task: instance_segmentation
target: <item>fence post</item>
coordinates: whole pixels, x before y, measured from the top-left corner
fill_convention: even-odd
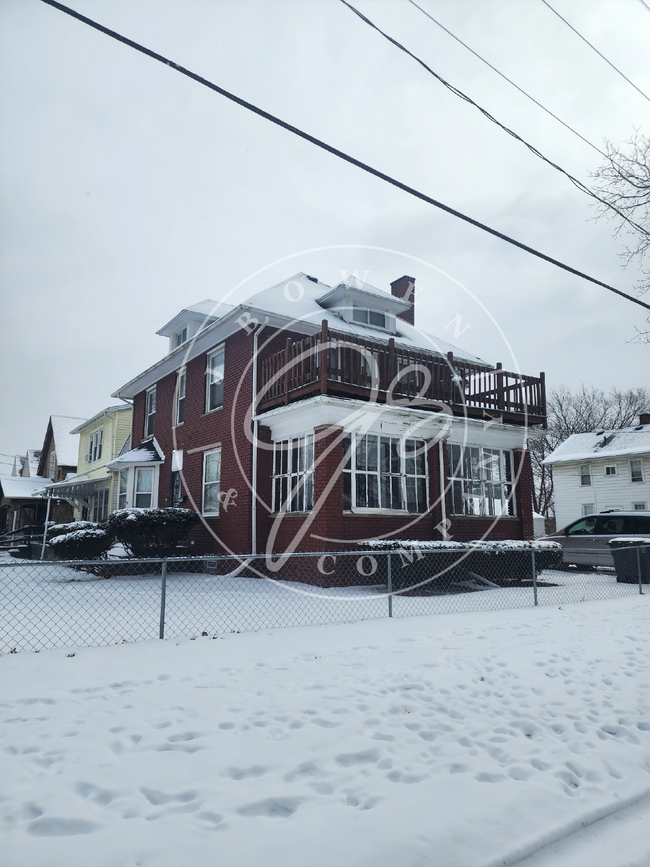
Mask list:
[[[167,559],[163,559],[162,563],[161,578],[160,618],[159,629],[159,638],[164,640],[165,616],[166,592],[167,568]]]
[[[532,569],[533,588],[534,594],[534,605],[538,607],[537,577],[536,572],[536,567],[535,552],[534,548],[531,549]]]
[[[639,594],[643,596],[642,581],[641,558],[641,546],[639,546],[636,551],[637,555],[638,578],[639,586]]]
[[[388,614],[389,618],[393,618],[393,608],[392,585],[391,562],[391,554],[387,553],[387,580],[388,598]]]

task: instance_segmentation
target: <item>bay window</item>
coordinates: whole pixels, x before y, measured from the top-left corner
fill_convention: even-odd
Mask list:
[[[128,481],[129,471],[127,468],[119,471],[118,505],[118,509],[123,509],[127,508]]]
[[[510,452],[479,446],[464,446],[448,443],[447,448],[452,514],[471,516],[487,516],[514,515],[514,505],[512,495],[512,457]]]
[[[343,438],[344,465],[343,470],[343,511],[372,509],[420,513],[427,512],[428,506],[427,444],[425,440],[382,436],[374,434],[349,434]]]
[[[153,493],[154,471],[153,467],[137,467],[135,470],[135,487],[134,508],[150,508],[152,505]]]
[[[313,433],[304,436],[275,442],[274,451],[273,512],[308,512],[313,508],[314,502],[313,464],[314,460],[314,442]]]

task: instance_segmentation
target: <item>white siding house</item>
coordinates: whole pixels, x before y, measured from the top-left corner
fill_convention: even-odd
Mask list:
[[[556,524],[559,529],[582,516],[607,510],[648,510],[650,506],[650,414],[641,414],[639,425],[615,431],[600,431],[572,435],[543,462],[552,466],[554,485]]]

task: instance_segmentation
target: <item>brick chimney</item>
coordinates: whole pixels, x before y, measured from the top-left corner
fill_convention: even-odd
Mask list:
[[[650,411],[642,413],[641,412],[639,419],[639,424],[644,425],[650,425]]]
[[[402,313],[397,314],[398,317],[409,324],[414,325],[415,299],[415,278],[405,275],[391,283],[391,293],[393,296],[410,303],[411,305],[410,309]]]

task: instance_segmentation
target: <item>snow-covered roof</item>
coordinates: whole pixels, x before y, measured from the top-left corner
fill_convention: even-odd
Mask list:
[[[104,409],[99,412],[91,418],[74,428],[69,432],[72,434],[80,434],[85,428],[98,421],[103,417],[111,413],[124,410],[132,410],[132,405],[124,403],[123,404],[111,406]]]
[[[0,485],[4,497],[13,499],[40,498],[43,495],[35,493],[46,485],[51,483],[51,479],[36,476],[30,477],[21,477],[14,476],[0,478]]]
[[[345,322],[334,310],[320,306],[324,298],[326,304],[334,289],[301,272],[277,284],[251,296],[246,302],[247,307],[276,314],[280,313],[292,320],[300,320],[318,326],[326,319],[331,330],[354,334],[386,343],[389,336],[386,331],[354,322]],[[445,355],[451,350],[458,359],[486,365],[488,363],[450,343],[413,326],[397,318],[397,333],[394,337],[397,345],[424,350]],[[362,292],[368,299],[376,298],[379,305],[393,308],[395,301],[403,305],[395,296],[364,283],[362,288],[352,285],[350,290]]]
[[[128,451],[123,454],[121,454],[107,465],[109,469],[120,469],[121,466],[125,465],[155,462],[163,462],[165,457],[156,440],[154,439],[143,443]]]
[[[604,458],[650,454],[650,424],[644,424],[618,430],[608,431],[601,430],[594,432],[571,435],[542,462],[547,465],[551,464],[585,461]]]
[[[72,434],[71,431],[81,424],[85,423],[86,419],[56,415],[49,418],[51,420],[57,464],[60,466],[76,466],[78,462],[78,448],[79,438],[78,434]]]
[[[100,483],[105,480],[99,479],[90,479],[87,474],[66,474],[66,480],[43,486],[37,493],[41,495],[47,495],[47,492],[54,497],[58,496],[62,498],[87,495],[92,492],[96,483]]]
[[[184,308],[160,329],[156,333],[162,336],[171,337],[173,333],[186,319],[205,320],[205,326],[216,320],[221,318],[234,309],[232,305],[210,299],[209,298],[185,308]]]
[[[314,334],[320,329],[322,320],[326,320],[331,330],[356,335],[385,343],[392,336],[398,346],[444,355],[451,351],[457,359],[491,367],[489,363],[441,339],[416,328],[397,318],[397,334],[391,335],[386,331],[362,324],[345,322],[334,310],[324,308],[320,302],[333,292],[331,287],[304,273],[300,272],[275,285],[257,293],[236,307],[220,302],[203,301],[193,307],[198,307],[212,303],[216,320],[200,330],[189,345],[185,342],[118,389],[112,396],[130,400],[138,393],[231,335],[241,330],[241,316],[267,324],[272,328],[283,328],[303,334]],[[387,293],[364,284],[364,295],[376,297],[379,305],[392,306],[397,299]],[[180,324],[182,320],[181,314],[156,333],[171,336],[170,325],[176,321]]]

